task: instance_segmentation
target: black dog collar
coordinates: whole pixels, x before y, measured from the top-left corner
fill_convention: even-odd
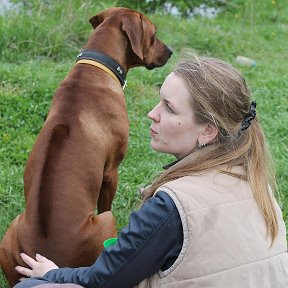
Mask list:
[[[120,82],[123,88],[124,86],[125,88],[125,83],[126,73],[125,69],[116,61],[112,58],[107,55],[103,54],[103,53],[91,50],[83,50],[78,54],[76,62],[80,60],[85,59],[92,60],[100,63],[105,66],[109,69],[116,75]]]

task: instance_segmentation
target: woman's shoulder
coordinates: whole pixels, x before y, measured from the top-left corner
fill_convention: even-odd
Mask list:
[[[153,206],[153,209],[157,208],[158,211],[163,209],[164,211],[165,209],[166,213],[174,213],[176,207],[172,197],[171,197],[170,193],[167,193],[166,191],[159,189],[158,188],[156,193],[150,198],[146,201],[145,201],[143,205],[146,205]]]
[[[159,187],[157,191],[163,191],[170,195],[174,201],[174,194],[182,203],[185,207],[185,203],[191,202],[192,199],[194,203],[203,203],[199,206],[212,206],[224,203],[253,199],[253,195],[249,183],[243,179],[243,170],[237,167],[232,169],[213,169],[196,175],[184,176],[166,183]]]
[[[230,167],[226,166],[219,166],[219,167],[211,169],[205,171],[201,171],[192,175],[186,175],[170,181],[166,183],[158,188],[160,191],[164,187],[178,187],[184,185],[190,185],[188,186],[198,185],[205,186],[205,187],[213,185],[219,185],[226,184],[230,185],[237,184],[240,182],[248,183],[245,180],[245,172],[242,166],[237,166]]]

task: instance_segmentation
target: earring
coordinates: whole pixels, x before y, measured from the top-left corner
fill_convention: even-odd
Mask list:
[[[198,148],[202,148],[207,145],[205,144],[207,143],[202,143],[200,144],[199,142]]]

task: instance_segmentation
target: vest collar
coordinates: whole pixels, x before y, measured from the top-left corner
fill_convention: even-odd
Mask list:
[[[215,143],[212,143],[202,148],[198,148],[198,147],[189,153],[188,155],[174,161],[162,167],[166,170],[170,169],[173,170],[178,167],[186,164],[190,162],[191,162],[197,158],[203,156],[201,155],[206,154],[210,152],[216,148],[215,145]]]

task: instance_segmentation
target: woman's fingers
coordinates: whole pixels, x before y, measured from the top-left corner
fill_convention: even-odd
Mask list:
[[[38,262],[43,263],[49,261],[50,261],[50,260],[43,256],[39,254],[36,254],[36,257],[35,257]]]
[[[33,276],[30,274],[32,274],[32,270],[31,270],[28,268],[27,268],[20,266],[16,266],[15,269],[17,272],[25,276],[25,277],[29,277]]]
[[[28,279],[24,277],[22,277],[18,280],[23,281]]]
[[[25,276],[26,277],[42,277],[48,272],[53,269],[55,269],[59,268],[55,263],[45,257],[38,254],[36,254],[35,258],[37,259],[35,260],[26,254],[25,253],[21,253],[20,255],[22,259],[30,268],[20,266],[16,266],[15,269],[17,272]]]
[[[15,269],[17,272],[25,276],[26,277],[32,277],[34,276],[33,269],[36,267],[37,261],[36,261],[32,258],[26,254],[24,253],[20,253],[20,256],[23,261],[30,267],[32,268],[32,270],[28,268],[20,266],[16,266]]]
[[[37,262],[38,261],[36,261],[32,258],[26,254],[24,253],[20,253],[20,256],[25,263],[30,267],[33,269],[33,268]]]

